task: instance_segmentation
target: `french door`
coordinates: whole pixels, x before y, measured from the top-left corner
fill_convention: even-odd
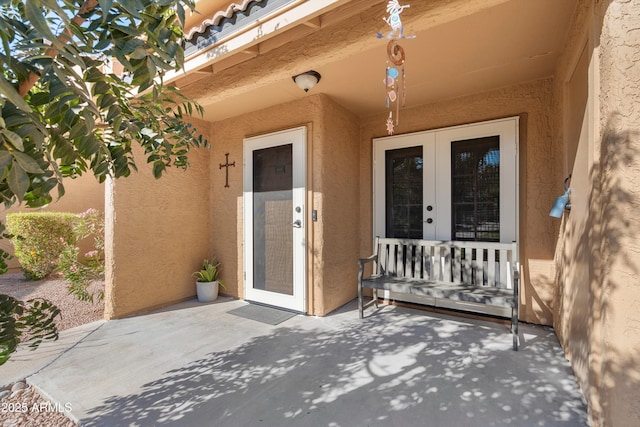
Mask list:
[[[511,242],[517,240],[517,171],[518,167],[517,154],[518,117],[383,138],[374,139],[374,236],[416,238],[435,240],[465,240]]]
[[[244,139],[244,243],[245,299],[301,312],[306,312],[305,287],[306,282],[305,203],[306,127]]]

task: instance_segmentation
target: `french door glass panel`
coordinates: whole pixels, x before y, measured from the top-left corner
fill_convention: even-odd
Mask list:
[[[456,141],[451,142],[452,188],[452,235],[454,240],[483,241],[492,241],[496,242],[500,240],[500,140],[499,136],[488,137]]]
[[[493,121],[384,138],[374,139],[374,236],[397,237],[413,237],[419,235],[416,231],[418,218],[422,222],[422,238],[442,240],[469,240],[510,242],[517,240],[517,140],[518,118],[511,118]],[[421,151],[422,190],[418,184],[406,184],[407,177],[396,178],[396,168],[405,173],[412,160],[417,166],[417,157]],[[416,202],[415,193],[422,191],[422,205],[419,215],[415,209],[410,213],[411,204]],[[408,193],[404,186],[415,185],[409,198],[397,192]],[[415,183],[419,170],[415,166],[411,179]]]
[[[422,238],[423,234],[423,162],[422,147],[419,146],[386,151],[386,236],[401,238]]]

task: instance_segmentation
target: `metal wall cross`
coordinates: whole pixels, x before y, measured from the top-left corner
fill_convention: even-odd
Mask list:
[[[227,153],[225,154],[226,160],[225,164],[220,164],[219,167],[221,170],[223,167],[226,168],[226,173],[225,186],[223,187],[229,187],[228,180],[229,167],[231,166],[235,167],[235,161],[231,163],[229,163],[229,153]]]

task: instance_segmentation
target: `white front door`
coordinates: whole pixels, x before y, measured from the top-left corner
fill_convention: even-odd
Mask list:
[[[517,150],[518,118],[504,119],[396,136],[374,139],[374,236],[406,238],[420,238],[432,240],[462,240],[511,242],[517,240]]]
[[[306,127],[244,139],[244,243],[245,299],[300,312],[306,312],[305,288],[306,278],[306,242],[305,205]]]

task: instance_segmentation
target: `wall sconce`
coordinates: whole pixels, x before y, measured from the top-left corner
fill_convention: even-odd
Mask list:
[[[309,71],[296,75],[292,77],[293,80],[299,88],[307,92],[314,87],[321,79],[321,75],[317,72],[313,70],[309,70]]]
[[[569,201],[571,190],[568,186],[568,184],[571,178],[570,174],[564,181],[565,193],[557,198],[549,214],[552,217],[557,218],[561,218],[564,211],[567,210],[571,210],[571,204]]]

